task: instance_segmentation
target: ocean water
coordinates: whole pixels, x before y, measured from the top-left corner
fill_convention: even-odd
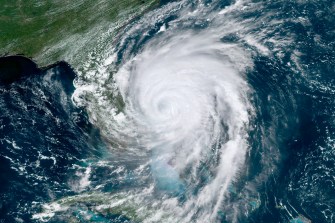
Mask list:
[[[334,168],[335,160],[335,17],[335,3],[331,1],[251,1],[247,0],[227,1],[185,1],[164,1],[160,6],[127,25],[113,40],[107,38],[106,47],[89,60],[74,68],[63,62],[44,69],[39,69],[9,82],[1,81],[0,92],[0,171],[0,222],[210,222],[334,222],[335,204]]]

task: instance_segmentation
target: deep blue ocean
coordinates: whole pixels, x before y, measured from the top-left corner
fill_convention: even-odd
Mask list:
[[[21,57],[1,58],[0,64],[0,222],[210,222],[250,222],[335,223],[335,2],[330,0],[225,1],[165,2],[142,18],[138,18],[122,30],[115,41],[115,61],[104,71],[112,75],[98,89],[104,92],[90,97],[86,94],[84,104],[79,105],[74,94],[80,87],[73,84],[83,78],[67,62],[60,62],[45,68],[37,68],[34,63]],[[100,97],[116,106],[117,114],[125,114],[125,123],[113,116],[114,122],[108,122],[107,104],[98,103]],[[115,95],[112,83],[117,84],[121,93]],[[236,149],[239,153],[224,153]]]

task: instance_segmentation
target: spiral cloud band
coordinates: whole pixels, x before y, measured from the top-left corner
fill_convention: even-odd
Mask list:
[[[236,67],[229,54],[233,46],[225,45],[218,41],[199,34],[196,38],[190,33],[185,33],[181,36],[169,38],[164,43],[159,39],[147,45],[142,52],[122,67],[115,77],[117,85],[125,101],[125,116],[128,122],[125,126],[134,128],[140,147],[145,149],[152,154],[151,168],[159,189],[163,189],[179,193],[185,193],[186,199],[184,212],[189,216],[181,216],[186,221],[201,209],[203,213],[197,214],[198,220],[214,218],[221,205],[228,187],[243,163],[247,149],[246,132],[251,111],[248,99],[248,86],[241,73],[241,67]],[[208,178],[208,184],[199,189],[197,193],[192,192],[199,186],[204,177]],[[205,177],[203,168],[205,164],[211,167]],[[170,184],[175,181],[175,186],[164,187],[164,182]],[[166,209],[174,209],[173,205],[165,205]]]
[[[78,219],[77,213],[87,219],[108,222],[180,223],[251,222],[271,221],[284,222],[319,220],[324,216],[327,220],[332,219],[330,197],[332,191],[323,185],[326,179],[332,180],[328,162],[332,147],[329,127],[333,116],[332,87],[328,70],[331,53],[318,65],[320,49],[333,52],[313,29],[320,31],[319,21],[325,22],[323,14],[316,13],[314,20],[308,20],[314,12],[316,1],[255,1],[247,0],[225,1],[182,1],[169,1],[133,20],[121,28],[111,23],[111,31],[118,29],[118,33],[107,32],[97,49],[88,55],[89,59],[79,68],[75,84],[76,89],[72,97],[74,103],[84,108],[91,123],[88,134],[92,133],[92,145],[74,167],[66,191],[69,187],[75,193],[44,205],[43,212],[32,216],[43,221],[65,219],[69,216]],[[317,209],[314,218],[306,214]],[[310,52],[318,52],[313,58]],[[320,74],[327,74],[324,80]]]
[[[189,12],[182,11],[180,3],[172,3],[149,15],[126,31],[114,50],[114,54],[108,58],[102,67],[116,67],[113,77],[104,79],[104,74],[108,73],[108,68],[102,68],[97,82],[103,84],[96,86],[79,86],[74,95],[74,101],[80,104],[82,92],[92,92],[98,103],[89,103],[87,107],[91,115],[91,121],[101,128],[104,138],[113,142],[112,148],[115,153],[131,154],[132,158],[138,155],[138,160],[147,160],[137,167],[132,174],[140,178],[149,179],[147,185],[118,192],[110,207],[131,206],[137,209],[136,214],[141,222],[217,222],[222,211],[229,214],[227,218],[234,222],[235,208],[229,201],[232,186],[238,181],[243,170],[249,147],[248,140],[254,114],[251,98],[252,90],[246,79],[246,72],[253,67],[251,54],[240,42],[224,41],[224,38],[242,29],[241,24],[225,17],[226,13],[233,15],[232,11],[239,7],[240,1],[220,12],[213,10],[209,13],[207,8],[200,4],[197,9],[184,8]],[[179,18],[168,24],[163,24],[156,32],[154,36],[146,39],[153,24],[164,19],[160,15],[167,17],[178,11]],[[186,29],[193,22],[204,21],[200,15],[206,14],[211,23],[203,29]],[[104,95],[110,94],[122,96],[123,104],[120,109]],[[256,40],[248,36],[244,42],[266,52]],[[128,171],[121,173],[125,178],[129,177]],[[144,46],[135,49],[140,44]]]

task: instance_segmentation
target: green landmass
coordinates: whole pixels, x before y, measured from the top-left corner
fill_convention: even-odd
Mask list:
[[[21,54],[34,59],[38,64],[44,66],[59,60],[70,60],[67,62],[79,63],[78,56],[81,60],[80,50],[87,54],[90,48],[94,48],[101,40],[101,36],[105,32],[109,31],[112,25],[118,29],[150,8],[154,7],[158,4],[158,0],[96,0],[98,1],[87,0],[0,0],[0,56],[6,55]]]
[[[121,215],[126,217],[133,222],[141,222],[147,217],[155,213],[154,211],[149,209],[145,206],[139,204],[134,201],[133,202],[125,196],[127,195],[96,192],[87,193],[66,197],[48,204],[43,207],[42,213],[34,214],[33,219],[45,220],[49,220],[54,217],[58,213],[62,213],[63,217],[65,215],[70,219],[75,213],[78,219],[78,214],[88,216],[91,221],[89,222],[96,222],[92,219],[101,219],[101,222],[105,222],[104,219],[110,215]],[[77,222],[76,220],[71,222]]]

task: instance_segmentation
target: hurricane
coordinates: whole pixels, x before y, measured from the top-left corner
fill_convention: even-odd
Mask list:
[[[196,4],[186,1],[170,4],[152,13],[126,31],[108,60],[109,66],[114,67],[115,73],[99,86],[94,85],[89,87],[97,90],[97,102],[90,111],[103,132],[104,137],[115,140],[119,146],[112,148],[143,157],[145,162],[133,170],[134,174],[139,176],[147,174],[149,181],[143,188],[133,188],[125,192],[121,192],[123,198],[120,202],[140,206],[144,205],[146,210],[141,214],[137,212],[143,222],[215,222],[225,218],[236,223],[242,213],[251,212],[251,208],[243,202],[258,202],[257,193],[253,187],[259,179],[242,182],[248,168],[246,161],[251,150],[250,141],[250,134],[257,125],[255,121],[255,106],[253,88],[248,82],[247,77],[248,72],[253,69],[253,56],[260,54],[268,56],[269,50],[258,41],[259,36],[253,36],[249,29],[255,29],[255,25],[248,21],[242,24],[240,20],[233,17],[234,13],[240,13],[241,6],[246,12],[262,5],[239,1],[222,9],[216,3],[206,4],[202,3]],[[123,102],[121,109],[100,96],[104,92],[108,95],[112,89],[114,95],[120,95]],[[80,104],[82,95],[87,87],[78,88],[74,95],[74,101]],[[243,200],[237,196],[233,189],[238,186],[243,194]],[[264,148],[265,152],[271,153],[270,149]],[[103,111],[94,108],[103,106]],[[265,180],[267,172],[261,178]],[[164,22],[174,17],[177,19]]]
[[[53,189],[50,199],[35,199],[33,203],[38,210],[31,211],[31,220],[38,222],[165,222],[169,223],[240,222],[334,222],[334,171],[331,166],[334,162],[334,83],[333,79],[334,45],[330,38],[331,32],[321,32],[328,27],[319,28],[318,19],[324,18],[323,22],[331,24],[331,18],[320,9],[316,12],[312,7],[322,7],[322,3],[311,1],[261,1],[247,0],[225,1],[182,1],[161,2],[160,6],[131,21],[113,36],[109,30],[115,30],[115,24],[100,38],[100,42],[75,70],[74,88],[73,93],[61,97],[63,101],[67,96],[75,108],[87,113],[87,124],[78,124],[85,138],[78,137],[78,148],[69,165],[64,182]],[[335,11],[333,3],[328,11]]]
[[[225,192],[242,164],[247,150],[246,133],[248,126],[249,112],[247,85],[243,79],[243,67],[238,68],[231,60],[225,51],[229,52],[230,48],[212,40],[194,39],[190,42],[186,42],[190,34],[180,37],[176,40],[170,39],[166,46],[162,46],[157,50],[153,45],[142,52],[140,56],[120,70],[116,75],[116,82],[120,89],[125,102],[125,117],[130,120],[123,120],[127,127],[134,126],[135,135],[131,137],[136,139],[135,145],[152,155],[150,165],[159,188],[173,192],[177,192],[184,193],[187,199],[184,205],[196,208],[202,207],[219,208],[223,199]],[[202,188],[197,188],[204,179],[200,178],[208,178],[208,184]],[[213,213],[204,213],[200,219],[211,219]],[[196,196],[192,195],[194,189],[200,190]],[[221,48],[222,52],[214,52]],[[165,185],[165,181],[173,185]],[[191,210],[187,210],[189,216]],[[126,129],[122,131],[130,131]]]

